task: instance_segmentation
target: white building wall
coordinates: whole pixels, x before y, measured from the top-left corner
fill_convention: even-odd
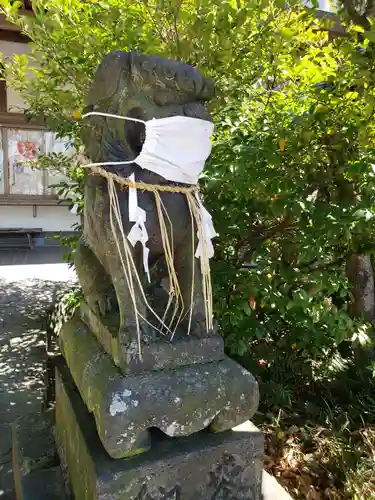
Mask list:
[[[319,0],[318,2],[318,6],[319,10],[327,12],[334,12],[338,10],[338,4],[337,0]],[[312,2],[308,0],[304,0],[303,4],[308,7],[312,7]]]
[[[33,216],[33,206],[0,206],[0,228],[40,228],[46,232],[69,231],[73,231],[72,225],[80,221],[79,217],[71,213],[68,206],[37,206],[36,211],[36,217]]]

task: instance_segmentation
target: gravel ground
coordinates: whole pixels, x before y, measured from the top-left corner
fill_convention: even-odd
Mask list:
[[[42,251],[37,250],[22,252],[0,251],[0,500],[15,500],[11,462],[11,445],[9,424],[19,417],[40,411],[43,397],[43,384],[45,327],[44,323],[47,312],[52,303],[55,292],[62,286],[75,279],[74,275],[61,260],[61,252],[53,249]]]

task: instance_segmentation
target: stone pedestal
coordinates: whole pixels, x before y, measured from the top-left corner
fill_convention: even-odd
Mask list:
[[[122,375],[96,338],[80,318],[78,313],[64,325],[60,333],[61,348],[75,383],[88,409],[94,415],[99,436],[108,454],[114,458],[121,458],[142,452],[150,448],[149,428],[158,428],[170,437],[185,436],[207,428],[215,432],[228,430],[250,419],[258,407],[258,386],[251,374],[229,358],[219,359],[204,359],[202,363],[186,364],[173,369],[157,370],[150,370],[137,374]]]
[[[174,340],[171,344],[157,340],[145,347],[147,356],[141,360],[129,355],[132,349],[121,347],[126,355],[115,358],[119,349],[110,350],[116,341],[110,341],[110,329],[86,309],[77,312],[60,330],[60,343],[65,362],[56,371],[56,438],[59,454],[76,500],[154,500],[170,499],[181,500],[260,500],[263,445],[262,434],[248,421],[257,409],[259,396],[257,383],[249,372],[224,355],[222,340],[218,338]]]
[[[56,411],[22,419],[12,425],[13,463],[17,500],[268,500],[290,498],[275,480],[262,471],[263,439],[261,432],[247,419],[256,411],[258,400],[258,387],[252,375],[220,352],[220,341],[214,338],[210,345],[216,345],[211,361],[209,349],[200,358],[194,354],[194,343],[188,348],[178,341],[170,347],[148,345],[149,358],[145,364],[135,363],[129,367],[129,374],[118,366],[78,313],[62,327],[60,341],[65,359],[61,355],[56,362]],[[193,359],[189,364],[189,356],[180,356],[177,363],[150,370],[148,364],[155,357],[155,353],[176,351],[178,357],[180,347],[185,354],[189,349]]]
[[[71,465],[70,477],[75,483],[78,490],[75,500],[84,499],[91,493],[94,499],[96,492],[109,487],[113,478],[115,488],[117,478],[132,478],[130,472],[134,466],[135,476],[141,469],[142,464],[149,472],[146,478],[146,484],[141,483],[137,499],[181,499],[181,486],[178,479],[174,485],[171,480],[167,487],[168,478],[164,468],[160,474],[166,482],[158,481],[159,474],[148,469],[162,465],[171,463],[172,475],[175,463],[182,463],[194,457],[204,464],[201,468],[190,460],[189,465],[193,470],[194,477],[190,476],[192,484],[188,484],[188,491],[198,489],[198,483],[192,482],[201,479],[206,486],[207,499],[250,498],[237,496],[239,489],[232,485],[247,484],[245,494],[252,495],[254,486],[249,480],[253,475],[252,468],[245,470],[240,462],[246,455],[250,460],[257,455],[255,448],[262,436],[249,422],[234,431],[215,435],[200,432],[192,440],[186,438],[164,439],[158,434],[154,435],[153,443],[160,443],[160,454],[156,451],[125,460],[111,460],[103,449],[95,429],[95,423],[88,413],[63,362],[58,370],[59,400],[63,405],[64,413],[58,415],[58,436],[60,444],[60,454],[67,457]],[[64,485],[64,479],[57,455],[55,440],[55,416],[49,412],[45,413],[20,419],[12,425],[13,457],[14,480],[16,488],[17,500],[74,500]],[[292,500],[275,479],[262,470],[261,500]],[[209,460],[215,459],[215,450],[220,452],[220,447],[227,449],[236,448],[232,458],[227,452],[218,467],[209,469]],[[115,493],[106,493],[105,499],[118,498]],[[66,461],[63,466],[65,479],[68,479]],[[250,443],[251,449],[245,448],[240,443]],[[175,455],[180,456],[180,461],[174,462]],[[87,483],[91,484],[92,490],[86,490]],[[202,471],[209,471],[209,475],[205,477]],[[254,466],[258,467],[259,462],[256,458]],[[216,485],[213,495],[211,488]],[[64,418],[72,418],[69,423]]]
[[[203,431],[188,437],[178,438],[171,438],[156,430],[151,432],[151,446],[150,450],[135,457],[113,460],[108,456],[97,434],[94,420],[87,410],[65,365],[57,369],[56,382],[57,403],[56,410],[56,436],[60,454],[64,459],[73,491],[77,500],[168,500],[260,500],[262,467],[263,439],[260,431],[248,422],[231,431],[215,434]]]
[[[98,318],[83,300],[80,307],[82,320],[87,326],[90,332],[94,334],[99,343],[123,374],[135,374],[153,371],[171,370],[182,366],[200,364],[207,362],[218,361],[224,359],[224,346],[223,339],[217,335],[203,339],[181,337],[177,331],[172,342],[155,331],[155,342],[142,344],[142,359],[140,359],[137,341],[127,344],[123,344],[123,339],[118,333],[118,327],[120,320],[118,313],[113,313],[103,318]]]

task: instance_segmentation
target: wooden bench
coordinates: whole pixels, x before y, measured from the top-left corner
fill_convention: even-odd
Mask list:
[[[33,235],[40,234],[43,230],[40,228],[0,228],[0,247],[4,248],[23,247],[21,238],[18,238],[18,236],[23,235],[27,237],[27,245],[30,249],[34,248],[33,238],[32,240]],[[5,238],[1,238],[2,235],[6,236]]]

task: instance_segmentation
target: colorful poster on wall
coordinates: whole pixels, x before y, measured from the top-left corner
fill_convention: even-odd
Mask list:
[[[74,154],[74,147],[65,139],[56,138],[56,134],[49,132],[33,130],[9,129],[3,132],[7,135],[8,149],[8,160],[6,165],[2,165],[1,140],[0,143],[0,194],[4,193],[4,170],[8,169],[9,187],[9,194],[13,195],[37,195],[41,196],[56,195],[56,189],[50,186],[57,185],[62,181],[66,181],[65,173],[50,169],[39,170],[33,163],[37,158],[39,154],[62,153],[69,156]]]
[[[21,156],[23,158],[28,161],[32,161],[36,159],[38,144],[36,141],[18,141],[17,144],[17,148],[18,152]]]
[[[17,130],[8,130],[8,142],[10,189],[10,194],[37,195],[44,195],[43,176],[43,172],[33,167],[32,162],[37,158],[38,152],[43,150],[43,132],[39,131]]]

